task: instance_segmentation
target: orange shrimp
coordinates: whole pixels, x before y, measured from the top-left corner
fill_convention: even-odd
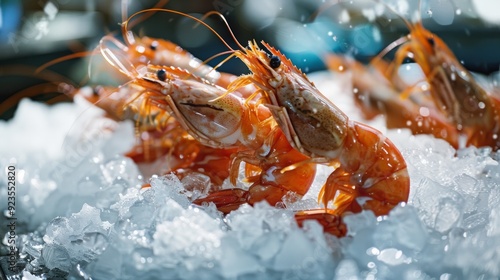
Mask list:
[[[244,203],[252,204],[259,201],[265,200],[274,205],[282,200],[283,196],[289,192],[293,192],[300,196],[305,194],[314,180],[316,167],[314,163],[307,163],[308,157],[293,149],[282,132],[276,125],[268,108],[256,102],[247,102],[237,94],[229,94],[225,95],[226,89],[208,83],[200,79],[182,79],[186,72],[177,68],[149,65],[147,73],[139,76],[132,81],[147,89],[147,98],[158,107],[167,110],[169,114],[175,117],[186,131],[202,144],[211,147],[224,149],[229,148],[239,148],[238,152],[234,154],[229,178],[232,184],[236,184],[240,164],[245,161],[247,180],[251,184],[248,190],[236,188],[221,190],[214,190],[206,197],[195,201],[196,203],[209,202],[214,202],[220,211],[226,213],[237,208]],[[290,171],[285,168],[298,163],[304,163]]]
[[[264,42],[261,43],[271,52],[271,56],[258,48],[255,42],[249,42],[249,48],[236,51],[235,55],[245,63],[253,74],[241,77],[228,87],[228,92],[249,83],[257,85],[266,97],[265,101],[287,138],[297,150],[311,157],[311,162],[322,163],[336,168],[328,178],[317,198],[327,207],[329,202],[333,202],[335,214],[341,215],[347,212],[359,212],[364,209],[371,210],[377,215],[385,215],[398,204],[408,200],[410,182],[404,158],[392,142],[378,131],[368,126],[351,120],[329,100],[320,93],[313,83],[282,54]]]
[[[238,149],[218,149],[206,146],[201,144],[187,133],[176,120],[169,115],[166,111],[157,107],[147,99],[147,90],[132,82],[119,88],[105,87],[96,87],[91,94],[86,90],[74,90],[70,88],[66,89],[73,96],[80,95],[102,109],[112,118],[118,121],[129,119],[136,120],[139,129],[138,136],[138,143],[125,155],[131,158],[137,163],[144,163],[156,161],[160,158],[164,159],[164,166],[162,172],[173,172],[181,179],[190,174],[196,173],[208,176],[213,186],[221,186],[224,180],[229,177],[229,172],[231,160],[231,156]]]
[[[500,124],[500,97],[490,94],[477,83],[472,75],[458,60],[442,39],[425,28],[420,21],[412,23],[403,18],[410,32],[396,52],[394,60],[388,67],[379,67],[385,70],[385,75],[392,79],[397,78],[397,70],[408,56],[412,58],[421,68],[428,84],[430,96],[436,106],[448,119],[450,123],[456,126],[458,132],[465,134],[467,139],[466,145],[483,146],[489,146],[496,150],[500,149]],[[373,64],[378,67],[380,59],[395,46],[391,45],[373,60]]]
[[[457,148],[459,136],[456,127],[450,123],[437,109],[433,103],[426,100],[418,99],[411,96],[406,98],[400,97],[405,94],[402,93],[373,67],[366,66],[357,61],[352,58],[331,54],[327,54],[324,58],[329,69],[333,71],[350,71],[353,85],[355,103],[361,110],[365,118],[371,119],[380,114],[385,115],[386,124],[388,128],[407,128],[411,130],[413,134],[429,134],[445,140]]]
[[[151,13],[159,11],[168,12],[184,15],[183,13],[167,9],[153,8],[151,9],[143,10],[132,15],[122,23],[122,35],[126,44],[122,43],[113,37],[109,35],[102,38],[99,44],[101,52],[112,49],[105,44],[109,43],[113,43],[127,59],[131,63],[136,67],[149,64],[157,65],[178,67],[219,86],[226,88],[228,84],[238,77],[232,74],[219,72],[178,45],[170,41],[157,38],[151,38],[146,36],[140,37],[135,37],[132,32],[127,29],[131,20],[138,15],[146,13]],[[248,88],[239,90],[238,93],[248,96],[256,90],[253,86]],[[186,15],[194,19],[198,20],[192,16]]]

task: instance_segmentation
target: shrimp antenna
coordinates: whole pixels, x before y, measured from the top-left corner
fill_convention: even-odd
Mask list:
[[[132,28],[141,22],[145,21],[147,19],[153,15],[155,13],[147,13],[149,14],[144,14],[142,15],[134,21],[128,24],[128,28]],[[122,22],[128,21],[127,20],[128,0],[122,0],[121,4],[122,16]],[[128,34],[128,30],[122,26],[122,35],[127,45],[131,45],[134,44],[133,37],[132,37]],[[169,1],[170,0],[160,0],[152,7],[155,8],[159,8],[166,5]]]
[[[127,49],[127,47],[113,37],[106,36],[101,39],[99,43],[98,47],[102,55],[108,63],[119,70],[120,72],[128,77],[133,78],[134,74],[138,74],[133,64],[126,58],[122,57],[120,58],[117,54],[113,53],[111,49],[105,46],[105,43],[108,42],[115,43],[118,48],[123,49],[123,48]]]
[[[388,53],[395,48],[401,45],[409,40],[408,36],[405,36],[398,39],[397,39],[391,43],[380,52],[376,57],[372,59],[372,62],[375,62],[383,58]],[[412,24],[405,18],[401,15],[393,8],[386,3],[380,0],[372,0],[383,5],[390,10],[396,15],[401,18],[409,30],[411,32],[414,28]],[[419,12],[418,14],[420,15],[422,1],[420,0],[419,0],[418,4]]]
[[[51,66],[68,60],[85,57],[98,54],[93,50],[91,51],[84,51],[71,54],[60,57],[47,62],[35,69],[34,74],[38,74],[42,71]]]
[[[173,10],[160,8],[150,8],[152,9],[147,9],[139,11],[130,16],[123,24],[124,28],[124,30],[128,31],[128,24],[131,19],[136,16],[143,13],[150,12],[154,11],[171,13],[183,16],[191,19],[206,27],[208,29],[218,37],[226,47],[232,51],[236,51],[222,38],[222,36],[206,23],[199,19],[191,15],[181,12]],[[241,47],[240,43],[239,46]]]
[[[29,87],[18,92],[4,100],[0,105],[0,115],[4,114],[10,109],[14,108],[15,105],[19,103],[21,99],[25,98],[34,97],[44,94],[55,93],[60,92],[61,86],[52,82],[47,83],[39,84]],[[49,99],[44,101],[45,104],[53,104],[59,102],[59,101],[70,100],[68,94],[64,95],[60,95]]]
[[[226,62],[236,55],[234,53],[233,51],[225,51],[220,53],[219,53],[212,56],[202,62],[205,65],[210,61],[218,57],[224,55],[229,54],[231,55],[227,57],[211,69],[207,74],[208,74],[213,71],[214,71],[224,64]],[[198,66],[201,67],[201,66],[202,65]]]
[[[10,65],[4,69],[10,69],[7,71],[0,70],[0,74],[27,76],[36,78],[47,81],[46,83],[38,84],[29,87],[21,90],[10,96],[7,99],[0,103],[0,115],[2,115],[6,112],[14,107],[22,99],[28,97],[35,97],[39,95],[51,93],[62,92],[61,87],[62,84],[67,85],[74,89],[74,83],[68,78],[55,72],[49,70],[45,70],[39,73],[33,74],[33,67],[21,65]],[[61,98],[57,96],[43,102],[47,104],[57,102],[56,98]],[[61,95],[65,98],[70,95],[63,92],[67,95]]]
[[[395,48],[401,45],[409,40],[410,39],[406,36],[404,36],[392,42],[381,51],[376,57],[372,59],[372,61],[381,59],[391,51]]]
[[[232,37],[234,41],[242,50],[246,48],[242,46],[242,45],[237,39],[229,24],[224,16],[224,15],[219,12],[215,11],[208,11],[200,20],[202,21],[212,15],[216,15],[223,21]],[[194,26],[196,27],[200,22],[199,22]]]
[[[60,57],[47,62],[35,69],[34,73],[37,74],[53,65],[63,62],[67,60],[95,55],[100,53],[95,49],[91,51],[84,51],[71,54]],[[121,4],[122,14],[122,21],[125,21],[127,18],[127,14],[128,0],[122,0]],[[128,46],[133,44],[133,36],[126,31],[128,30],[122,29],[123,37]],[[134,26],[150,17],[153,14],[147,14],[142,16],[133,22],[129,24],[129,28],[132,28]],[[160,0],[153,8],[158,8],[167,4],[170,0]],[[115,31],[106,36],[110,38]],[[123,51],[127,48],[119,46]],[[89,64],[90,66],[92,62],[92,57]],[[90,68],[89,70],[89,76],[90,74]]]

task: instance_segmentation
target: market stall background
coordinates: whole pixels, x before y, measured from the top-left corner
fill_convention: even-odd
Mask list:
[[[223,0],[206,1],[190,0],[186,1],[169,1],[162,7],[188,13],[200,17],[206,12],[215,10],[223,13],[239,41],[244,43],[248,40],[265,40],[285,53],[300,68],[307,73],[324,69],[322,55],[326,52],[346,53],[366,62],[394,40],[407,34],[407,29],[397,14],[385,11],[382,17],[373,12],[374,1],[319,1],[291,0],[267,1]],[[1,102],[32,85],[47,82],[33,75],[34,69],[49,61],[73,53],[93,49],[105,34],[119,31],[119,25],[122,21],[122,1],[72,1],[68,0],[28,1],[3,0],[0,4],[0,67]],[[499,17],[493,13],[497,4],[479,0],[474,1],[456,0],[433,0],[423,2],[421,16],[426,27],[444,39],[466,67],[472,71],[487,74],[499,70],[500,56],[496,50],[500,42]],[[192,28],[193,22],[183,17],[165,13],[157,13],[137,25],[133,30],[136,34],[171,40],[185,48],[202,60],[227,49],[218,38],[204,28]],[[85,80],[89,59],[71,59],[52,66],[48,69],[78,82]],[[221,66],[220,70],[237,74],[247,73],[246,67],[235,59]],[[153,7],[158,1],[128,1],[128,16],[139,10]],[[206,20],[229,42],[233,41],[221,20],[213,16]],[[418,0],[400,6],[400,15],[413,19]],[[9,108],[3,105],[1,119],[11,118],[16,102],[9,102]],[[36,98],[45,99],[58,95],[55,93],[49,96],[40,95]],[[322,12],[311,22],[312,17],[318,10]],[[406,2],[386,1],[390,4],[398,4]],[[213,66],[221,59],[210,62]]]

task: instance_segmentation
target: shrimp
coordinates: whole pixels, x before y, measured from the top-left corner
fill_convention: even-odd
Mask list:
[[[153,162],[161,158],[163,166],[162,172],[174,172],[181,180],[189,175],[200,174],[208,177],[213,186],[221,186],[224,180],[229,177],[229,172],[231,160],[231,156],[238,149],[218,149],[203,145],[188,134],[186,130],[181,127],[179,123],[164,110],[157,107],[147,100],[147,91],[136,84],[130,83],[119,88],[107,87],[95,87],[91,93],[87,90],[75,90],[70,88],[66,89],[72,97],[79,95],[104,110],[110,118],[119,121],[130,119],[135,120],[140,127],[138,134],[138,143],[124,155],[139,163]]]
[[[371,210],[377,215],[387,215],[392,208],[408,199],[410,182],[404,158],[392,142],[378,131],[366,125],[353,121],[318,91],[314,84],[281,53],[266,43],[262,42],[271,55],[259,49],[255,42],[249,42],[249,47],[235,52],[235,56],[245,63],[252,73],[237,79],[228,88],[228,92],[252,82],[260,88],[265,98],[260,99],[267,105],[286,137],[298,151],[311,157],[312,162],[326,164],[335,168],[320,191],[318,198],[327,209],[329,202],[333,202],[335,214],[342,215],[348,212],[359,212],[363,210]]]
[[[133,64],[135,67],[144,66],[148,64],[178,67],[219,86],[226,88],[238,76],[231,74],[217,71],[213,68],[173,42],[158,38],[151,38],[146,36],[140,37],[134,36],[132,32],[128,30],[129,23],[134,17],[140,14],[160,11],[164,11],[184,15],[183,13],[166,9],[152,8],[135,13],[122,23],[122,35],[126,44],[122,43],[110,35],[105,36],[100,40],[99,47],[101,52],[111,50],[110,46],[105,45],[112,42],[125,56],[126,60]],[[253,93],[256,89],[250,86],[244,89],[240,89],[237,93],[247,96]],[[188,16],[194,19],[192,16]]]
[[[381,114],[385,115],[386,124],[388,128],[409,128],[413,134],[430,134],[437,138],[443,139],[457,148],[459,136],[456,127],[449,122],[440,112],[433,103],[425,99],[417,99],[412,96],[406,98],[402,97],[403,93],[399,90],[373,67],[363,65],[351,58],[341,56],[339,55],[329,54],[325,56],[326,63],[331,71],[350,71],[352,80],[355,104],[360,108],[366,119],[371,119],[377,115]]]
[[[489,93],[477,83],[473,76],[458,60],[443,40],[425,28],[421,22],[411,23],[403,18],[410,32],[406,37],[396,52],[394,60],[386,67],[382,67],[385,75],[392,79],[397,78],[397,69],[407,57],[412,58],[421,68],[426,78],[429,93],[437,109],[441,111],[451,124],[455,125],[458,132],[465,134],[467,140],[465,145],[484,146],[489,146],[496,150],[500,149],[500,124],[500,98],[495,95]],[[390,45],[375,58],[372,63],[376,66],[382,57],[395,46]]]
[[[194,203],[213,202],[221,212],[227,213],[238,208],[243,203],[253,204],[259,201],[265,200],[273,206],[282,201],[283,196],[289,192],[293,192],[302,197],[311,186],[315,176],[316,165],[312,163],[307,163],[308,157],[293,148],[275,122],[269,109],[257,102],[246,101],[237,94],[224,94],[227,90],[202,80],[188,79],[182,79],[186,71],[170,67],[149,65],[145,74],[137,78],[133,81],[148,90],[148,99],[157,106],[166,110],[171,115],[175,117],[186,131],[202,144],[210,147],[222,149],[233,148],[239,148],[238,152],[233,155],[229,178],[232,185],[236,184],[240,163],[246,163],[246,181],[251,184],[248,190],[237,188],[214,190],[206,197],[195,201]],[[297,163],[304,163],[291,170],[286,170],[286,168]]]

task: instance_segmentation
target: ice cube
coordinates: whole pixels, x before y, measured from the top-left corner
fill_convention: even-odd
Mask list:
[[[374,233],[374,238],[378,244],[381,244],[380,248],[387,247],[382,244],[397,244],[403,248],[407,248],[415,252],[421,251],[425,246],[429,238],[425,227],[422,223],[417,214],[415,208],[409,205],[398,206],[391,211],[387,220],[383,221],[384,225],[379,227]],[[407,254],[403,249],[403,253]]]
[[[287,270],[291,270],[293,268],[297,269],[311,262],[316,262],[314,254],[314,250],[312,244],[301,230],[296,230],[289,232],[284,241],[281,249],[275,257],[272,268],[279,271]]]
[[[233,278],[238,278],[245,274],[249,274],[255,272],[262,271],[263,267],[260,265],[255,256],[244,250],[239,246],[239,242],[235,239],[229,236],[224,238],[221,248],[221,253],[223,257],[220,261],[220,272],[222,277],[230,279]]]
[[[219,249],[221,245],[221,238],[223,235],[219,221],[213,219],[198,208],[193,208],[189,207],[188,209],[182,209],[178,215],[172,219],[161,222],[156,225],[156,230],[153,235],[152,247],[154,254],[164,260],[173,264],[182,263],[189,270],[193,270],[201,266],[208,260],[215,260],[221,257]]]
[[[359,274],[359,270],[357,265],[355,261],[350,259],[343,259],[336,268],[334,280],[335,279],[357,280],[362,279],[360,275]]]
[[[68,251],[64,246],[56,244],[47,244],[42,250],[42,256],[44,264],[48,269],[53,269],[57,268],[61,270],[66,272],[70,271],[71,267],[71,257]]]
[[[361,211],[363,212],[357,214],[351,215],[346,215],[343,219],[343,220],[346,225],[348,229],[348,234],[352,236],[354,236],[361,232],[371,228],[375,226],[377,222],[374,213],[371,211]]]
[[[498,204],[495,208],[491,209],[491,211],[489,217],[489,221],[487,229],[487,235],[490,236],[496,236],[500,235],[500,207]]]
[[[244,204],[237,210],[229,214],[226,218],[230,227],[240,243],[240,246],[244,249],[248,250],[259,237],[267,232],[278,231],[286,231],[290,230],[290,226],[295,224],[293,217],[293,212],[283,209],[277,209],[270,206],[267,202],[263,201],[254,205],[254,207]]]
[[[123,252],[113,246],[108,246],[100,256],[88,266],[84,270],[95,279],[122,279],[127,275],[122,275]]]
[[[191,203],[188,198],[184,193],[184,187],[178,178],[173,174],[170,174],[159,177],[153,178],[150,180],[151,187],[155,194],[155,204],[160,205],[164,203],[166,198],[170,198],[175,200],[180,205],[184,208],[187,208]]]
[[[184,187],[186,196],[192,201],[198,198],[203,197],[207,195],[211,187],[210,177],[200,173],[191,172],[186,177],[182,178],[181,182]]]
[[[282,234],[277,232],[269,232],[271,233],[261,235],[255,239],[251,246],[248,250],[254,254],[263,262],[268,262],[277,254],[281,247],[282,241]]]
[[[459,220],[464,202],[462,196],[450,187],[446,187],[441,185],[436,182],[429,179],[424,179],[415,185],[415,192],[413,200],[413,206],[418,210],[420,218],[428,226],[432,228],[436,227],[437,223],[444,223],[439,226],[439,230],[444,231],[448,229]],[[446,216],[449,214],[452,215],[449,221]]]
[[[457,202],[449,198],[444,198],[440,200],[436,210],[437,212],[435,217],[434,228],[438,231],[442,233],[446,232],[454,227],[458,222],[461,217],[462,213],[461,205],[457,204]]]
[[[107,235],[108,235],[106,226],[101,222],[99,210],[86,204],[85,203],[80,212],[72,214],[70,218],[62,217],[54,219],[47,227],[43,240],[46,242],[46,246],[42,249],[42,257],[48,269],[57,268],[64,271],[69,271],[73,265],[83,261],[90,262],[105,249],[108,243]]]

